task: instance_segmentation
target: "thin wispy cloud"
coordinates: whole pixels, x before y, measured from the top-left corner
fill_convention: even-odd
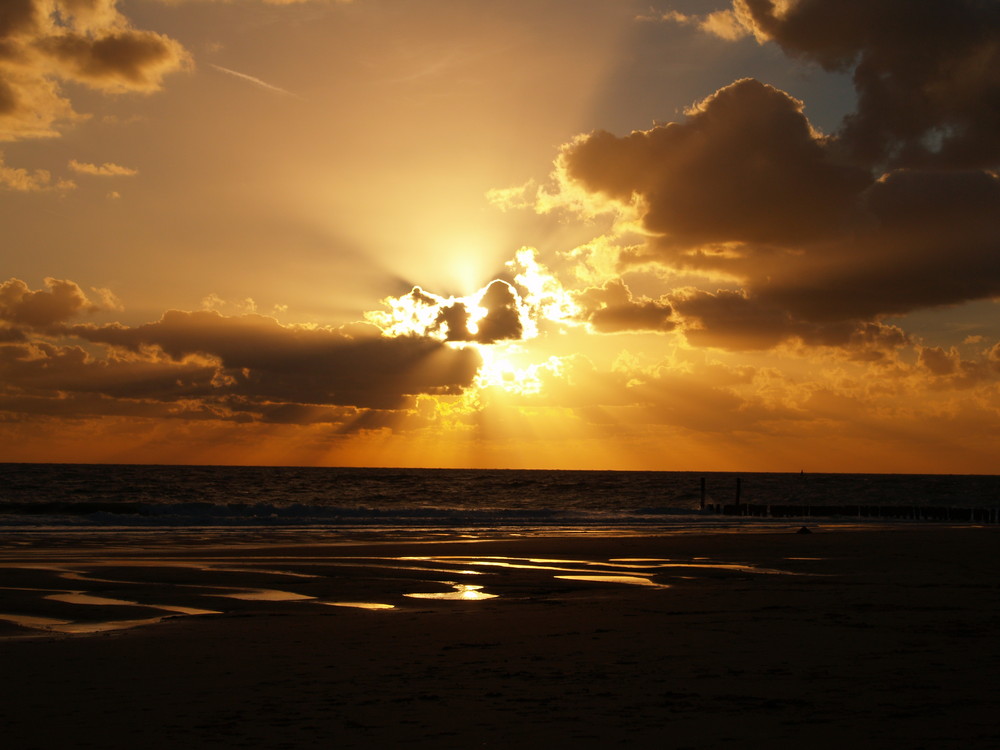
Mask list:
[[[256,77],[214,64],[210,64],[212,68],[232,76],[249,82],[261,88],[283,95],[297,98],[301,98],[299,95],[277,86],[268,83]]]
[[[69,163],[70,169],[78,173],[91,175],[108,177],[117,176],[133,176],[138,174],[138,170],[131,168],[122,166],[111,162],[106,162],[100,165],[82,162],[72,159]]]

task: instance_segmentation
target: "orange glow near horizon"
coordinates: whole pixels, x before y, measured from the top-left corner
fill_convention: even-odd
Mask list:
[[[11,6],[0,29],[0,91],[13,105],[0,110],[0,206],[7,252],[0,284],[0,460],[12,461],[466,467],[993,473],[1000,448],[1000,263],[1000,140],[987,103],[1000,97],[998,78],[984,74],[1000,46],[997,19],[980,4],[932,0],[933,12],[901,26],[887,22],[900,4],[857,3],[851,26],[827,24],[836,0],[803,3],[725,2],[699,13],[672,1],[584,2],[570,14],[563,3],[357,2],[246,0],[241,3],[145,1],[24,0]],[[93,62],[109,39],[119,54]]]

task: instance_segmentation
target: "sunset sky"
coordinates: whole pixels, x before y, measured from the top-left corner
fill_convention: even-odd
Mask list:
[[[2,0],[0,24],[0,461],[954,473],[996,473],[1000,447],[1000,3],[990,0],[378,0]]]

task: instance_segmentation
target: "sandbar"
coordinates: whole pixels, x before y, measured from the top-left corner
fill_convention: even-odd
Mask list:
[[[168,534],[155,546],[0,545],[0,654],[5,692],[0,707],[5,746],[21,748],[295,748],[652,747],[689,748],[878,747],[983,748],[1000,746],[1000,637],[1000,528],[927,525],[879,529],[815,528],[811,535],[794,534],[796,526],[755,534],[575,535],[513,539],[333,545],[318,539],[295,543],[171,544]]]

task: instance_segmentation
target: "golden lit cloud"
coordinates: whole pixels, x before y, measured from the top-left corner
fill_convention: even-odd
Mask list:
[[[70,169],[78,173],[96,176],[133,176],[139,173],[137,170],[108,162],[98,165],[78,161],[74,159],[69,162]]]
[[[540,326],[547,324],[572,324],[579,312],[573,297],[547,269],[537,261],[535,250],[523,247],[507,265],[512,273],[511,281],[495,279],[478,291],[465,297],[444,297],[415,287],[407,294],[382,300],[389,310],[365,312],[366,319],[381,328],[385,335],[392,337],[411,335],[426,336],[449,342],[473,342],[488,344],[506,340],[532,339],[539,335]]]
[[[1000,182],[993,171],[893,170],[875,179],[873,172],[840,160],[837,140],[817,133],[802,113],[802,103],[771,87],[746,79],[726,87],[688,111],[688,120],[618,137],[601,130],[569,143],[559,158],[568,178],[587,190],[637,209],[648,237],[643,246],[623,249],[617,258],[622,265],[657,263],[669,272],[715,274],[737,286],[729,289],[675,288],[661,297],[664,315],[670,306],[692,344],[738,349],[770,348],[792,339],[817,345],[845,346],[867,325],[886,315],[903,314],[926,307],[992,298],[1000,293],[1000,274],[991,258],[1000,229],[995,208],[1000,205]],[[946,275],[954,280],[948,286],[933,283]]]
[[[703,16],[682,13],[678,11],[669,11],[660,15],[642,16],[639,20],[650,21],[660,21],[695,27],[703,31],[728,41],[736,41],[747,37],[754,29],[745,21],[737,10],[721,10],[711,12]]]
[[[576,294],[575,297],[584,312],[584,317],[598,331],[606,333],[629,331],[672,331],[676,325],[671,304],[665,299],[656,300],[645,298],[635,298],[624,282],[619,279],[606,282],[601,288],[590,288]]]
[[[45,279],[46,289],[32,290],[23,280],[12,278],[0,284],[0,321],[19,326],[43,329],[69,320],[80,314],[119,309],[119,303],[112,293],[105,289],[94,290],[99,301],[93,303],[75,282],[50,278]]]
[[[74,189],[75,185],[72,181],[61,179],[54,179],[48,170],[30,170],[8,166],[4,162],[3,154],[0,152],[0,189],[22,192],[32,192],[56,190],[61,191]]]
[[[115,0],[18,0],[7,5],[0,29],[0,42],[6,51],[0,60],[0,139],[9,141],[57,135],[59,125],[79,118],[60,86],[60,82],[82,84],[93,89],[116,93],[156,91],[160,88],[164,76],[190,64],[189,55],[180,43],[160,33],[135,29],[119,11]]]
[[[960,426],[982,436],[988,415],[1000,416],[1000,344],[981,341],[964,344],[975,353],[909,343],[899,330],[871,328],[853,342],[860,357],[841,357],[838,349],[788,350],[784,366],[753,365],[660,341],[666,356],[620,354],[608,368],[581,354],[547,355],[544,348],[556,329],[542,327],[535,338],[446,343],[429,315],[424,319],[438,338],[401,330],[394,336],[363,323],[337,329],[289,326],[256,314],[226,316],[216,312],[166,312],[159,321],[139,326],[69,323],[75,316],[101,308],[73,282],[49,280],[45,289],[33,290],[15,278],[0,288],[0,408],[17,435],[35,424],[36,436],[52,420],[131,420],[176,424],[176,428],[158,427],[149,439],[172,441],[189,434],[185,425],[206,424],[205,434],[222,434],[209,424],[241,426],[253,435],[269,424],[294,445],[315,430],[332,430],[322,442],[339,456],[373,457],[381,452],[417,458],[416,440],[432,439],[480,462],[517,462],[512,445],[532,446],[533,454],[561,466],[551,446],[575,444],[578,457],[591,455],[610,440],[635,447],[633,453],[601,453],[623,469],[643,455],[650,441],[683,440],[678,462],[727,446],[736,457],[752,455],[732,442],[736,435],[752,436],[760,450],[790,440],[812,446],[831,430],[858,438],[881,431],[890,445],[930,419],[942,430]],[[635,302],[624,285],[600,290],[599,302]],[[437,314],[456,301],[438,297]],[[970,398],[979,403],[977,414],[965,408]]]

